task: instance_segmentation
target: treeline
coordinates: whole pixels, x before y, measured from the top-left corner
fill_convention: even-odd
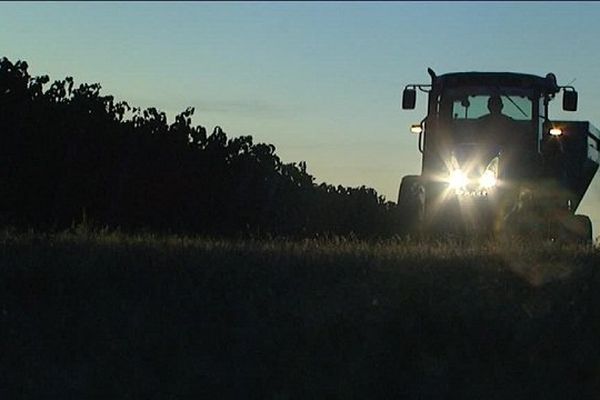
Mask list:
[[[82,221],[99,227],[219,235],[260,234],[303,236],[318,234],[354,234],[361,237],[385,236],[395,234],[399,226],[394,203],[387,202],[371,188],[352,188],[314,183],[315,179],[307,172],[305,163],[284,163],[277,157],[273,144],[255,143],[250,135],[231,138],[218,126],[209,135],[204,127],[191,125],[192,107],[178,114],[173,123],[168,124],[166,114],[152,107],[144,110],[102,94],[100,84],[75,84],[71,77],[51,83],[48,76],[31,77],[25,61],[12,62],[2,57],[0,64],[0,225],[50,230],[64,229]]]

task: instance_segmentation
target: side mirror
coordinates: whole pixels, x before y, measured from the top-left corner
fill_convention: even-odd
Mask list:
[[[416,91],[413,87],[413,89],[406,88],[403,92],[402,103],[402,109],[413,109],[415,108],[416,98]]]
[[[578,94],[575,90],[563,90],[563,104],[562,106],[564,111],[577,111]]]

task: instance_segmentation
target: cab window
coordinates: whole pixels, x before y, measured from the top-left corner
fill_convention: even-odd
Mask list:
[[[477,119],[490,113],[487,106],[490,95],[467,95],[461,98],[454,99],[452,105],[452,119]],[[528,97],[515,95],[505,95],[501,97],[503,104],[502,114],[503,114],[515,120],[531,120],[533,107],[532,102]]]

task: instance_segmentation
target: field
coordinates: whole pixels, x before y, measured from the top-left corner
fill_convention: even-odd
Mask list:
[[[223,240],[187,237],[75,232],[50,235],[5,231],[0,234],[0,322],[1,329],[0,398],[150,398],[363,399],[577,399],[594,398],[600,391],[600,250],[590,247],[566,247],[551,243],[426,243],[396,239],[376,243],[342,238],[303,240]]]

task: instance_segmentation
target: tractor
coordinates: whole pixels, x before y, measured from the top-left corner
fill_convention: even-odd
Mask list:
[[[402,98],[402,109],[415,109],[417,91],[427,93],[427,116],[419,123],[411,126],[411,132],[418,135],[418,148],[422,155],[421,175],[404,176],[400,182],[398,208],[405,233],[412,235],[434,234],[487,235],[510,234],[572,242],[592,242],[592,229],[590,217],[575,213],[599,166],[600,158],[600,132],[588,121],[558,121],[550,118],[549,105],[561,91],[563,111],[577,111],[578,94],[572,86],[558,86],[555,74],[549,73],[544,77],[528,74],[508,72],[456,72],[437,76],[433,70],[428,69],[432,84],[410,84],[405,86]]]

